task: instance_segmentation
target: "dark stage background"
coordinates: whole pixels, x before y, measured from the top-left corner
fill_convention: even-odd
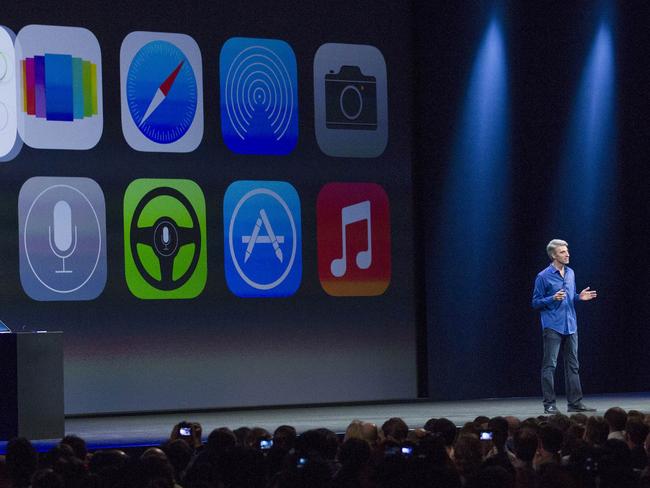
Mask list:
[[[597,301],[577,305],[582,380],[585,394],[648,390],[650,371],[645,365],[650,344],[650,307],[646,289],[650,266],[647,253],[650,240],[649,210],[650,72],[648,13],[641,2],[434,2],[416,2],[417,115],[416,219],[425,224],[419,240],[428,244],[420,250],[426,271],[427,371],[430,398],[451,399],[539,395],[539,367],[541,363],[541,338],[538,314],[529,307],[535,275],[548,264],[544,245],[557,236],[568,241],[579,290],[589,285],[600,293]],[[492,18],[497,20],[507,61],[507,121],[499,122],[497,112],[487,122],[504,126],[501,142],[509,152],[497,159],[500,173],[487,173],[487,196],[475,207],[471,196],[482,179],[459,182],[455,174],[456,143],[472,144],[474,137],[463,137],[463,115],[470,79]],[[596,43],[605,40],[605,51],[600,68],[614,81],[607,111],[595,103],[592,121],[606,127],[602,140],[592,141],[598,152],[593,167],[576,168],[573,161],[582,161],[592,148],[579,139],[590,130],[590,124],[576,124],[580,93]],[[477,242],[481,225],[495,229],[487,243]],[[593,99],[610,96],[604,90],[586,90]],[[563,376],[557,376],[557,384],[563,392]],[[606,35],[599,38],[601,24],[606,26]]]

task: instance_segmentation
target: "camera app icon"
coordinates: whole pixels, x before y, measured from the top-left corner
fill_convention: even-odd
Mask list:
[[[327,155],[337,157],[359,157],[368,158],[381,156],[387,144],[388,130],[387,77],[385,60],[382,54],[376,47],[365,45],[328,43],[321,46],[316,53],[314,63],[315,124],[317,140],[320,148]]]
[[[326,126],[329,129],[354,130],[377,130],[377,111],[376,76],[364,76],[359,67],[355,66],[343,66],[338,73],[325,75]]]

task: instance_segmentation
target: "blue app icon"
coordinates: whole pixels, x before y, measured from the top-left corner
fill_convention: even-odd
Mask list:
[[[120,53],[120,62],[122,105],[122,126],[124,135],[129,145],[138,151],[167,152],[192,152],[199,144],[203,134],[202,79],[202,62],[200,50],[194,39],[184,34],[145,32],[137,31],[129,34],[123,41]]]
[[[272,181],[236,181],[229,186],[224,197],[223,211],[224,219],[224,258],[226,278],[229,289],[236,295],[242,297],[285,297],[294,294],[300,285],[302,273],[301,228],[300,199],[296,191],[292,185],[286,182]]]
[[[223,46],[220,56],[220,87],[222,132],[225,143],[234,152],[242,154],[284,155],[290,153],[297,143],[298,125],[297,67],[294,52],[288,43],[279,40],[244,38],[231,38]]]

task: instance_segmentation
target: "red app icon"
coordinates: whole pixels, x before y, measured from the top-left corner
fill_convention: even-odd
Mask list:
[[[322,188],[317,198],[317,239],[319,279],[324,290],[331,296],[373,296],[383,294],[390,282],[391,264],[390,215],[388,197],[380,185],[372,183],[329,183]]]

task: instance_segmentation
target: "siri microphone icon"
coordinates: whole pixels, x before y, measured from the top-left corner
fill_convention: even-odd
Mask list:
[[[54,204],[52,225],[48,227],[48,233],[49,245],[53,253],[62,260],[62,266],[60,270],[55,270],[56,274],[65,273],[72,273],[72,270],[66,270],[65,265],[65,259],[70,258],[75,251],[77,244],[77,226],[72,226],[72,213],[70,205],[65,200],[61,200]]]

